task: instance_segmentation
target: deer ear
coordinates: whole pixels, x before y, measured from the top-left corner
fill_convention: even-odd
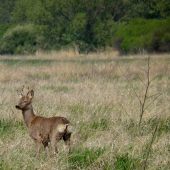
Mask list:
[[[31,99],[34,97],[34,93],[33,89],[31,90],[27,93],[27,97]]]
[[[17,90],[17,94],[18,94],[20,98],[22,98],[23,94]]]

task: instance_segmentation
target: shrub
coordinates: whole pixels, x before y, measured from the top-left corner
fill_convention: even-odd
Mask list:
[[[7,24],[0,24],[0,40],[2,38],[4,34],[7,30],[12,28],[16,26],[15,25]]]
[[[125,26],[119,27],[121,26],[119,26],[115,35],[115,44],[119,43],[121,45],[116,45],[122,48],[120,49],[126,53],[130,52],[135,53],[141,52],[139,51],[144,50],[148,52],[166,52],[170,51],[170,26],[169,24],[170,18],[162,20],[158,20],[154,19],[153,20],[149,20],[138,18],[139,19],[134,19],[130,21],[130,23]]]
[[[3,54],[27,54],[34,53],[36,49],[36,32],[34,29],[33,25],[27,25],[23,26],[17,26],[14,28],[7,30],[3,36],[0,42],[0,53]]]

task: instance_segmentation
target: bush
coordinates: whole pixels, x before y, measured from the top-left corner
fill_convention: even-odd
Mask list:
[[[169,21],[170,23],[170,18],[162,20],[158,20],[154,19],[152,20],[148,20],[139,18],[133,20],[127,25],[123,27],[123,26],[118,29],[115,35],[115,42],[121,44],[116,46],[122,47],[121,48],[121,50],[127,53],[129,52],[136,53],[141,52],[139,51],[144,50],[148,52],[169,52],[170,50],[170,26]]]
[[[35,52],[36,50],[36,32],[34,29],[33,25],[27,25],[23,26],[17,26],[14,28],[7,30],[1,39],[0,44],[0,53],[3,54],[31,54]]]
[[[15,27],[15,25],[7,24],[0,24],[0,40],[2,38],[4,34],[7,30]]]

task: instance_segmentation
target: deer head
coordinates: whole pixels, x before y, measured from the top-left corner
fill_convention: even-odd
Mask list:
[[[19,104],[15,106],[17,109],[23,110],[27,110],[29,105],[31,103],[33,96],[34,98],[34,92],[32,88],[30,91],[28,87],[28,91],[26,95],[24,95],[24,85],[21,92],[20,93],[17,89],[17,92],[20,98]]]

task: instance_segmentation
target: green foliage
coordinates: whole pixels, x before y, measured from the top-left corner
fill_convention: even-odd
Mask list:
[[[135,0],[117,0],[111,1],[99,0],[96,4],[96,0],[77,1],[75,0],[64,1],[58,0],[14,0],[16,1],[9,0],[0,2],[0,23],[4,24],[8,23],[16,25],[20,24],[33,24],[34,30],[36,30],[36,38],[33,32],[29,33],[32,43],[28,42],[24,38],[29,36],[19,32],[20,36],[15,37],[16,44],[11,40],[6,43],[3,37],[4,30],[0,30],[0,39],[1,41],[0,54],[13,54],[34,53],[36,49],[34,44],[37,44],[38,49],[45,50],[56,50],[66,48],[78,48],[79,53],[87,53],[91,51],[96,51],[97,48],[104,50],[109,46],[116,47],[118,50],[128,52],[138,52],[144,49],[149,52],[157,51],[160,52],[165,52],[169,50],[169,46],[170,36],[168,22],[166,23],[156,20],[150,21],[139,19],[134,20],[134,18],[141,17],[148,19],[155,19],[166,18],[170,16],[169,7],[170,9],[170,3],[165,0],[156,1],[156,0],[143,1]],[[126,27],[122,27],[126,21],[131,21]],[[23,35],[24,40],[20,40]],[[24,41],[24,45],[20,42],[20,41]],[[116,27],[118,31],[116,32]]]
[[[0,24],[0,40],[2,38],[4,34],[7,30],[15,27],[15,25],[7,24]]]
[[[115,36],[116,40],[115,41],[120,43],[120,48],[121,46],[122,51],[129,52],[135,52],[133,53],[139,52],[143,50],[150,52],[155,52],[153,51],[160,52],[168,52],[170,48],[169,47],[170,41],[169,34],[170,26],[169,24],[170,18],[169,18],[165,20],[148,20],[139,18],[133,20],[127,25],[125,27],[121,26],[118,30]]]
[[[13,22],[17,23],[26,21],[27,17],[26,15],[27,9],[28,8],[30,7],[28,2],[27,0],[19,1],[17,0],[15,4],[14,8],[12,12],[12,16],[11,18]]]
[[[116,26],[115,22],[111,21],[106,21],[108,22],[99,22],[95,24],[94,29],[94,41],[96,45],[97,48],[104,48],[108,46],[108,45],[112,45],[113,39],[113,35],[115,34],[116,30]]]
[[[153,10],[155,12],[160,13],[158,14],[162,17],[169,17],[170,15],[170,1],[162,0],[156,1],[158,0],[151,0],[151,2],[150,3]]]
[[[3,36],[0,42],[0,53],[7,54],[27,54],[35,52],[36,48],[36,33],[33,27],[33,25],[26,25],[24,26],[18,26],[14,28],[7,30],[7,31]]]
[[[105,47],[109,45],[107,38],[110,40],[112,26],[113,26],[114,20],[119,21],[125,14],[126,16],[127,5],[131,5],[131,1],[121,1],[117,0],[113,2],[109,0],[106,4],[104,0],[99,0],[97,4],[95,0],[82,1],[78,2],[74,0],[70,0],[69,3],[67,1],[53,0],[44,1],[38,0],[18,0],[15,5],[12,18],[14,22],[19,22],[32,23],[38,26],[40,35],[39,42],[41,48],[46,49],[58,49],[64,47],[75,46],[75,45],[79,47],[79,52],[87,52],[96,50],[94,48]],[[122,9],[126,9],[126,10],[122,13]]]
[[[84,36],[85,32],[85,27],[87,24],[87,20],[86,13],[78,13],[74,18],[73,23],[72,21],[73,27],[73,28],[75,36],[77,36],[78,39],[81,39],[81,37],[84,38],[85,34]]]
[[[11,14],[13,10],[15,3],[17,0],[1,0],[0,3],[0,24],[7,24],[11,23]]]

